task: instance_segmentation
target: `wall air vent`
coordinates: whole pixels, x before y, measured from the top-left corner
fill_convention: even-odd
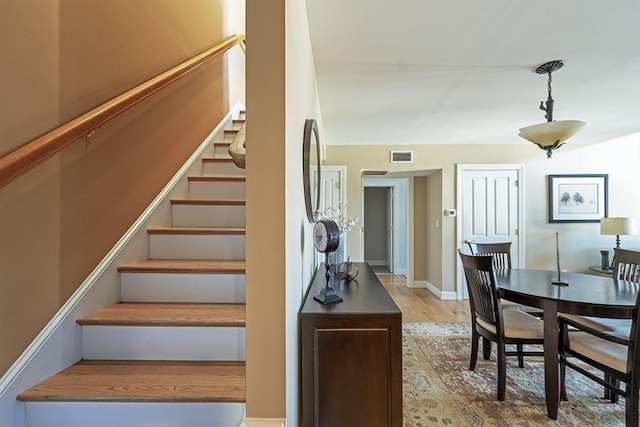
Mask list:
[[[413,161],[413,151],[390,151],[390,162],[393,163],[412,163]]]

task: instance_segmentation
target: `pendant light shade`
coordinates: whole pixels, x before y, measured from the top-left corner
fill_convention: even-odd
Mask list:
[[[534,70],[539,74],[548,74],[548,97],[546,102],[541,101],[539,108],[546,112],[545,117],[548,121],[519,129],[519,136],[537,145],[542,149],[546,151],[549,159],[552,155],[552,151],[563,145],[565,141],[574,135],[584,127],[586,123],[582,121],[575,120],[553,121],[553,111],[554,101],[552,97],[551,90],[552,72],[562,68],[564,64],[564,60],[554,60],[541,65]]]
[[[519,129],[519,136],[537,145],[542,149],[547,151],[548,158],[551,157],[551,151],[563,145],[565,141],[574,135],[583,128],[587,124],[585,122],[576,120],[564,120],[562,121],[544,122]]]

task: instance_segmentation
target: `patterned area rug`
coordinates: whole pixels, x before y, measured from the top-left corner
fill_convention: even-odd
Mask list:
[[[470,350],[470,325],[463,323],[406,323],[404,327],[403,339],[404,427],[448,426],[453,427],[474,426],[502,426],[506,427],[525,426],[624,426],[624,398],[617,405],[602,399],[603,388],[585,377],[567,369],[567,392],[569,401],[560,403],[558,421],[550,420],[546,414],[542,357],[525,357],[525,369],[518,368],[516,357],[507,357],[506,401],[501,402],[496,399],[497,381],[497,365],[494,345],[491,361],[484,361],[481,346],[475,373],[468,370]]]

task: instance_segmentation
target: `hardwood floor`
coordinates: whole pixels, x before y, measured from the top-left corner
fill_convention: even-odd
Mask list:
[[[470,309],[468,300],[441,300],[426,289],[422,288],[408,288],[406,285],[406,277],[400,275],[380,274],[376,276],[387,290],[402,312],[403,320],[404,323],[415,322],[470,322]]]

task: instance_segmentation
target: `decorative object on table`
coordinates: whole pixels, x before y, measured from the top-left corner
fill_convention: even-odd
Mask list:
[[[557,275],[557,279],[552,280],[551,283],[555,285],[562,286],[568,286],[569,284],[568,282],[561,279],[560,255],[559,250],[559,240],[558,234],[556,231],[556,253]]]
[[[232,158],[234,163],[238,168],[245,169],[246,167],[246,122],[244,122],[238,132],[230,144],[227,151]]]
[[[609,251],[603,250],[600,251],[601,255],[601,269],[603,270],[607,270],[611,269],[611,267],[609,263]]]
[[[322,219],[316,222],[313,231],[314,245],[317,251],[325,254],[325,270],[326,286],[313,298],[323,304],[330,304],[342,302],[344,301],[337,293],[330,283],[330,270],[331,266],[329,260],[329,253],[334,252],[338,247],[340,239],[338,226],[334,221],[326,219]]]
[[[316,120],[308,118],[305,122],[303,138],[303,176],[305,205],[308,221],[314,223],[318,218],[318,211],[320,203],[320,181],[321,177],[320,154],[320,142]]]
[[[353,217],[347,214],[346,208],[346,204],[343,205],[339,203],[337,208],[331,207],[327,208],[319,214],[321,218],[329,219],[335,222],[339,229],[341,235],[351,230],[351,227],[355,225],[359,221],[359,217]]]
[[[345,281],[350,281],[354,280],[357,276],[359,271],[357,265],[351,262],[350,261],[350,257],[348,257],[347,261],[342,263],[338,265],[337,271],[338,277],[347,280]]]
[[[548,175],[548,181],[549,189],[548,193],[549,197],[549,222],[600,222],[601,217],[606,217],[608,213],[608,174],[570,174],[568,175]]]
[[[358,222],[359,218],[348,215],[346,209],[347,204],[338,203],[337,207],[330,206],[319,213],[319,218],[329,219],[335,222],[338,226],[341,239],[344,234],[351,230],[351,227],[355,225]],[[344,259],[344,245],[340,245],[333,256],[337,258],[334,263],[337,265],[341,263],[337,261]]]
[[[573,120],[553,121],[553,114],[554,100],[551,92],[552,72],[556,71],[564,66],[564,60],[555,60],[542,64],[536,68],[535,72],[539,74],[548,74],[548,80],[547,89],[548,95],[546,103],[541,101],[539,108],[544,111],[547,122],[536,124],[519,129],[519,136],[537,145],[547,152],[547,158],[551,158],[552,151],[563,145],[565,141],[574,135],[586,125],[584,121]]]
[[[616,235],[616,248],[620,248],[620,235],[637,235],[637,227],[636,218],[632,217],[613,217],[609,218],[605,217],[600,219],[600,235]]]

